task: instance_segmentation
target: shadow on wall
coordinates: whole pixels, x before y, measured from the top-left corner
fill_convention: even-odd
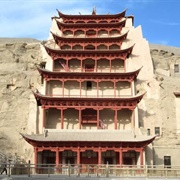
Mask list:
[[[164,159],[163,158],[159,158],[155,151],[154,147],[153,149],[153,164],[156,165],[163,165],[164,163]]]
[[[148,113],[149,112],[142,110],[144,109],[139,108],[138,110],[138,114],[139,118],[138,116],[139,120],[139,127],[144,127],[144,119],[143,121],[144,117],[148,117],[153,116],[152,114]]]
[[[146,164],[149,165],[163,165],[164,163],[164,159],[158,157],[158,156],[155,152],[154,148],[148,147],[147,145],[146,150]]]
[[[146,149],[146,154],[145,152],[146,158],[146,164],[149,165],[153,165],[154,163],[153,155],[153,151],[152,148],[151,148],[147,146]]]

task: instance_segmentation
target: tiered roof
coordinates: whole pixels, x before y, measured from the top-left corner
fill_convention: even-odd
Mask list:
[[[127,109],[134,110],[139,102],[140,102],[144,95],[144,94],[132,97],[131,96],[127,97],[117,97],[115,98],[111,96],[107,97],[103,97],[91,96],[92,97],[84,96],[80,97],[72,96],[56,97],[43,95],[38,92],[33,92],[38,104],[38,105],[42,106],[55,107],[71,107],[76,108],[80,107],[85,106],[88,108],[99,107],[110,108],[123,109]]]
[[[86,26],[86,28],[91,28],[91,29],[95,28],[97,29],[101,28],[99,29],[106,28],[111,28],[124,27],[126,22],[126,19],[123,20],[119,22],[109,23],[89,23],[85,24]],[[85,25],[82,23],[65,23],[61,22],[56,19],[57,24],[60,30],[63,29],[72,29],[70,28],[80,29],[84,27],[81,25]]]
[[[119,43],[127,38],[128,30],[127,32],[119,36],[111,37],[99,37],[101,38],[95,37],[87,38],[77,37],[73,38],[75,37],[67,37],[69,38],[60,36],[59,35],[52,32],[51,33],[54,39],[57,44],[78,43],[106,43],[108,42],[113,44],[115,43],[119,44]]]
[[[141,68],[137,70],[129,72],[112,73],[104,72],[105,73],[99,72],[79,72],[68,72],[50,71],[48,70],[37,66],[37,68],[42,77],[46,79],[48,78],[49,79],[55,80],[61,78],[63,78],[65,81],[66,79],[73,80],[83,79],[92,80],[96,79],[103,80],[111,80],[126,81],[130,82],[134,81],[137,77],[141,69]]]
[[[95,14],[97,13],[92,13],[92,15],[72,15],[64,14],[58,10],[57,9],[59,17],[63,19],[64,22],[65,20],[65,23],[67,19],[70,20],[68,19],[73,20],[83,20],[81,19],[85,20],[84,19],[89,21],[90,20],[94,19],[101,20],[107,19],[108,20],[112,20],[121,18],[125,16],[126,10],[125,8],[125,10],[119,13],[115,14],[108,14],[110,13],[106,14],[102,15],[103,14],[99,15]]]
[[[78,58],[76,59],[83,58],[81,59],[91,58],[95,58],[99,59],[104,58],[111,58],[116,59],[116,58],[124,60],[128,59],[127,58],[132,52],[134,45],[131,46],[125,49],[115,50],[95,50],[97,51],[89,50],[65,50],[55,49],[45,45],[46,46],[44,46],[49,56],[51,56],[53,60],[59,59],[60,58],[73,59]]]
[[[43,143],[51,143],[51,145],[58,146],[57,142],[89,142],[106,142],[110,143],[113,142],[120,143],[121,147],[125,147],[125,146],[129,147],[133,146],[134,147],[145,147],[155,139],[155,136],[150,136],[136,135],[131,132],[133,131],[117,130],[97,130],[99,131],[91,130],[90,131],[84,130],[71,130],[51,131],[47,130],[46,135],[44,134],[32,135],[22,134],[23,137],[31,144],[35,146],[41,145],[42,146],[47,145]],[[131,145],[128,143],[132,143]]]

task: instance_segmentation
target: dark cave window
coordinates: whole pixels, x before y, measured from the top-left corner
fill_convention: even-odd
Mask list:
[[[87,82],[86,86],[87,90],[91,90],[92,88],[92,82],[91,81],[87,81]]]
[[[171,156],[164,156],[164,167],[169,168],[171,168]]]
[[[174,64],[174,73],[179,73],[179,64]]]
[[[155,135],[160,136],[160,127],[155,127]]]

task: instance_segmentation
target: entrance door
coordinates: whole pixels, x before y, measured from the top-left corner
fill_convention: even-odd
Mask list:
[[[46,160],[46,164],[55,164],[55,157],[47,157]]]
[[[124,157],[123,160],[123,164],[128,165],[132,165],[133,163],[133,159],[129,157]]]
[[[90,158],[86,157],[82,157],[81,160],[81,164],[97,164],[98,163],[97,160],[98,162],[97,157],[92,157]]]
[[[73,157],[66,157],[66,164],[75,164],[75,158]]]
[[[113,158],[111,157],[105,157],[104,160],[104,164],[113,164]]]
[[[98,161],[97,157],[89,157],[91,158],[87,157],[82,157],[81,160],[82,168],[81,172],[83,173],[87,173],[88,171],[88,166],[89,168],[89,173],[95,173],[96,165],[97,163],[98,165]]]

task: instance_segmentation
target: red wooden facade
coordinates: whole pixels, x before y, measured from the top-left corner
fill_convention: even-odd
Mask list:
[[[37,68],[45,83],[45,94],[38,92],[33,92],[38,104],[36,105],[41,106],[42,114],[42,129],[45,129],[44,134],[22,135],[26,141],[34,147],[34,163],[55,163],[56,165],[65,163],[78,164],[103,164],[107,163],[114,164],[125,164],[129,165],[144,164],[144,153],[146,146],[154,140],[154,137],[146,136],[137,136],[132,133],[135,127],[135,118],[134,114],[138,104],[145,94],[135,96],[133,84],[136,79],[141,68],[135,71],[127,72],[126,63],[127,58],[131,55],[134,45],[122,50],[122,43],[127,37],[128,32],[122,34],[122,30],[126,23],[125,11],[115,15],[97,15],[94,13],[91,15],[67,15],[63,14],[58,11],[59,17],[54,17],[61,34],[60,36],[52,32],[52,36],[56,44],[56,48],[50,43],[44,46],[48,54],[52,59],[52,66],[51,71],[41,67]],[[128,122],[131,129],[125,130],[120,129],[123,114],[129,117]],[[67,117],[74,118],[73,126],[76,126],[76,130],[68,128]],[[102,121],[103,113],[108,113],[105,111],[109,111],[111,115],[106,124]],[[59,119],[55,124],[61,124],[57,127],[52,123],[53,119],[48,119],[48,113]],[[130,89],[128,95],[122,93],[117,89],[120,85],[120,90],[124,87]],[[55,84],[60,89],[55,95],[50,87]],[[104,94],[109,87],[111,93]],[[94,130],[85,130],[92,126]],[[108,35],[105,37],[100,36],[104,33]],[[74,93],[70,87],[75,88]],[[107,87],[103,89],[104,83]],[[114,129],[107,129],[112,126]],[[92,89],[94,93],[89,93]],[[59,21],[60,17],[62,21]]]

